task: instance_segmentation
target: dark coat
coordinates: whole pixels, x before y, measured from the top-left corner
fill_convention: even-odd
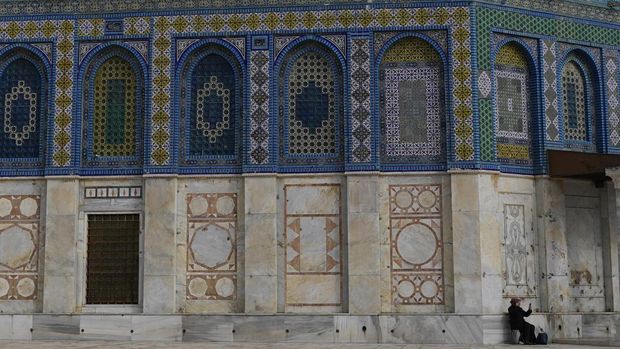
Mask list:
[[[516,305],[511,305],[508,309],[510,325],[512,330],[521,330],[526,322],[525,322],[524,318],[530,316],[532,310],[525,311],[520,307]]]

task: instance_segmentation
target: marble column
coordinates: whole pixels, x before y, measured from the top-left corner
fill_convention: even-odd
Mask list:
[[[454,284],[454,301],[456,313],[480,313],[482,306],[481,257],[480,231],[481,227],[480,192],[480,175],[466,172],[452,172],[451,177],[452,210],[453,244]]]
[[[144,180],[145,219],[144,226],[144,272],[143,295],[143,312],[152,314],[161,313],[175,313],[175,278],[176,234],[177,181],[176,177],[151,177]]]
[[[607,170],[607,175],[612,178],[613,183],[607,183],[605,188],[603,198],[602,213],[603,217],[602,222],[602,238],[604,277],[606,304],[606,310],[615,312],[620,311],[620,270],[619,261],[620,255],[618,247],[618,243],[620,207],[620,168]]]
[[[347,201],[348,253],[349,313],[359,315],[377,314],[381,312],[380,290],[381,285],[380,268],[381,249],[380,240],[380,222],[378,206],[378,196],[379,184],[377,175],[362,175],[348,174],[347,179]]]
[[[257,313],[268,314],[277,312],[277,293],[278,287],[277,258],[277,179],[274,175],[245,175],[244,180],[245,240],[245,313]]]
[[[566,213],[565,198],[562,180],[554,180],[546,178],[538,178],[536,182],[536,193],[540,256],[539,260],[542,279],[540,285],[541,306],[542,310],[550,312],[565,312],[569,310],[570,305],[571,291],[569,286],[568,263],[568,255],[566,235]]]
[[[78,225],[79,181],[73,178],[48,178],[46,186],[46,211],[45,223],[46,227],[45,240],[45,254],[43,270],[44,279],[43,294],[43,313],[72,313],[76,311],[77,300],[76,291],[76,269],[77,265],[76,242],[76,232]]]
[[[504,239],[500,235],[503,218],[499,202],[498,183],[500,179],[498,174],[480,174],[478,177],[479,199],[480,235],[480,247],[482,252],[480,256],[481,263],[482,303],[482,313],[487,314],[495,314],[502,311],[506,308],[505,301],[502,297],[502,291],[504,283],[504,277],[502,273],[502,250],[501,245]],[[455,243],[455,248],[459,247]]]

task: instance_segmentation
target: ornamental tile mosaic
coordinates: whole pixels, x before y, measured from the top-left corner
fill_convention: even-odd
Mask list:
[[[334,164],[342,161],[343,147],[341,146],[343,118],[343,74],[342,69],[336,58],[329,50],[316,42],[302,44],[287,53],[280,65],[279,85],[280,125],[280,164]]]
[[[541,40],[543,59],[544,92],[545,100],[545,135],[547,140],[554,141],[559,141],[559,135],[558,98],[556,79],[557,72],[556,47],[556,43],[548,40]]]
[[[607,50],[605,53],[605,76],[607,80],[605,84],[607,91],[607,99],[609,134],[609,142],[610,146],[616,147],[620,146],[620,100],[618,78],[619,80],[618,57],[618,51],[614,50]]]
[[[208,45],[195,51],[189,56],[183,73],[180,80],[182,92],[180,103],[181,108],[180,117],[180,139],[182,140],[180,148],[180,165],[188,166],[240,165],[243,105],[242,100],[243,87],[242,83],[243,79],[239,62],[231,53],[214,45]]]
[[[561,138],[558,114],[561,107],[558,100],[557,79],[557,52],[561,50],[555,40],[564,40],[616,46],[620,45],[620,38],[617,34],[617,29],[606,26],[596,26],[591,23],[572,21],[561,18],[550,18],[545,15],[537,15],[532,12],[494,8],[481,6],[476,9],[477,27],[477,47],[478,67],[483,70],[489,69],[491,65],[491,38],[494,28],[499,28],[503,31],[512,31],[522,33],[526,31],[523,35],[544,36],[540,41],[543,67],[543,85],[545,124],[545,141],[560,142]],[[510,0],[509,3],[518,7],[527,7],[531,5],[537,8],[542,8],[552,12],[559,11],[564,5],[569,6],[567,2],[562,4],[557,3],[545,3],[534,0],[519,2]],[[488,130],[493,121],[491,113],[482,113],[483,107],[481,100],[480,105],[481,131]],[[481,134],[481,154],[493,154],[492,143],[484,141],[486,134]],[[585,15],[589,12],[583,8],[575,9],[570,15],[580,17]]]
[[[411,305],[444,304],[443,250],[441,189],[441,185],[400,185],[389,187],[390,207],[390,260],[392,305]]]
[[[11,196],[0,196],[0,252],[0,296],[0,300],[27,300],[32,301],[37,299],[38,287],[38,266],[40,238],[39,222],[40,218],[40,197],[36,195],[13,195]]]
[[[565,138],[566,140],[589,141],[588,132],[588,125],[591,117],[589,115],[590,111],[588,106],[589,100],[589,89],[584,72],[577,62],[573,61],[568,61],[564,66],[561,76],[562,95],[563,107],[562,112]]]
[[[419,38],[413,37],[399,40],[386,52],[380,66],[380,100],[382,137],[381,148],[382,163],[433,163],[445,161],[445,116],[444,83],[442,61],[439,55],[431,45]]]
[[[123,27],[125,35],[146,35],[150,34],[151,25],[150,24],[151,19],[148,17],[128,17],[123,19],[124,23]]]
[[[469,10],[463,7],[444,8],[354,9],[320,10],[291,12],[229,13],[219,14],[154,17],[153,50],[153,77],[154,84],[151,94],[153,102],[153,124],[151,128],[152,146],[150,157],[150,163],[157,166],[170,164],[170,141],[171,105],[169,97],[169,83],[157,83],[170,77],[172,65],[171,56],[172,36],[207,32],[212,33],[250,31],[269,31],[273,32],[295,30],[346,30],[412,26],[452,26],[451,37],[452,47],[455,53],[451,63],[455,78],[452,86],[455,142],[455,161],[468,161],[474,159],[474,147],[472,87]],[[259,146],[254,137],[250,135],[250,145],[251,163],[256,164],[257,159],[262,165],[268,158],[268,147]],[[269,129],[255,128],[250,124],[250,133],[261,133],[260,140],[269,139]],[[263,97],[260,103],[250,100],[252,112],[257,109],[254,105],[268,103]],[[269,125],[269,116],[267,111],[265,123]]]
[[[531,78],[530,67],[523,49],[514,42],[511,42],[502,46],[496,56],[494,70],[496,92],[495,97],[495,113],[497,118],[496,129],[497,156],[500,162],[519,165],[532,165],[530,153],[531,153],[532,141],[531,137],[532,121],[531,111],[533,107],[530,104],[532,99],[530,90],[533,88]]]
[[[46,68],[38,57],[29,51],[19,48],[9,52],[0,58],[0,111],[1,119],[0,144],[2,148],[0,155],[3,167],[8,168],[33,167],[41,169],[44,165],[45,133],[45,122],[47,118],[49,88]]]
[[[125,50],[117,47],[102,50],[89,64],[84,75],[84,100],[86,104],[83,107],[82,158],[83,165],[90,167],[110,166],[112,164],[130,166],[135,167],[141,165],[142,140],[141,133],[144,116],[144,102],[143,92],[144,80],[139,64],[133,56]]]
[[[269,159],[270,154],[269,149],[270,138],[269,131],[269,115],[270,93],[269,89],[270,69],[270,60],[269,53],[265,51],[251,51],[250,56],[250,117],[250,144],[249,149],[250,163],[257,165],[265,164]]]
[[[73,58],[74,40],[73,36],[74,30],[74,20],[58,20],[43,20],[9,21],[0,22],[0,42],[5,40],[25,42],[34,41],[55,41],[55,52],[53,90],[50,94],[53,101],[54,119],[53,133],[51,155],[51,167],[66,167],[72,164],[71,157],[72,141],[71,137],[73,101],[73,73],[74,65]]]
[[[371,103],[370,98],[371,82],[370,61],[371,57],[370,48],[370,43],[368,38],[355,38],[351,40],[352,51],[350,59],[351,85],[351,107],[352,113],[351,122],[352,134],[350,144],[353,163],[362,163],[371,161],[372,149],[371,140],[372,136],[371,113]]]
[[[188,230],[187,239],[187,257],[186,300],[235,300],[237,293],[237,241],[236,234],[237,212],[237,193],[206,193],[204,194],[188,194],[187,199]]]

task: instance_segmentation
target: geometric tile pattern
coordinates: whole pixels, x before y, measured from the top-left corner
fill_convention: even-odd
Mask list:
[[[481,71],[479,74],[478,82],[478,86],[480,93],[480,98],[488,98],[490,95],[492,89],[492,85],[489,72],[485,71]]]
[[[494,76],[496,80],[495,84],[497,91],[495,95],[495,102],[497,122],[496,131],[497,155],[500,162],[521,165],[531,165],[530,156],[531,143],[530,134],[532,117],[530,112],[531,80],[530,70],[525,53],[520,46],[514,43],[509,43],[501,47],[496,56]]]
[[[243,99],[241,67],[234,55],[216,45],[210,45],[194,51],[187,57],[187,61],[179,80],[182,84],[180,98],[180,128],[179,163],[184,166],[193,166],[197,167],[223,165],[240,165],[239,156],[241,148],[243,104]]]
[[[281,115],[278,119],[280,140],[279,145],[279,157],[281,165],[298,165],[341,164],[343,155],[342,139],[344,107],[343,71],[339,61],[331,51],[318,42],[308,42],[297,46],[287,52],[279,64],[278,90],[279,110]]]
[[[441,58],[435,49],[423,39],[411,37],[399,40],[384,55],[380,68],[380,100],[382,135],[381,149],[382,163],[426,163],[443,162],[445,158],[444,141],[445,137],[444,94],[444,83]]]
[[[128,17],[124,19],[124,23],[123,27],[125,35],[148,35],[150,32],[150,17]]]
[[[389,189],[390,211],[390,223],[391,302],[395,305],[415,305],[444,304],[443,247],[442,226],[441,185],[391,185]]]
[[[249,148],[250,158],[250,163],[259,165],[267,162],[269,158],[269,143],[270,139],[269,134],[269,125],[270,121],[269,114],[269,99],[270,60],[268,51],[251,51],[250,56],[250,140]]]
[[[47,117],[46,112],[48,88],[45,77],[39,71],[44,72],[43,67],[38,64],[38,59],[29,60],[33,58],[24,51],[24,56],[16,52],[4,62],[0,62],[0,131],[0,145],[2,149],[0,153],[0,158],[39,158],[41,154],[41,148],[43,141],[41,127]]]
[[[372,153],[371,136],[372,135],[370,95],[371,83],[370,79],[371,75],[370,68],[370,44],[368,38],[356,38],[351,40],[352,48],[350,65],[351,79],[351,108],[352,112],[351,123],[352,134],[351,141],[351,146],[352,162],[357,163],[370,162]]]
[[[144,93],[145,79],[142,68],[136,56],[126,49],[119,47],[109,47],[100,51],[88,61],[88,65],[84,69],[81,84],[84,104],[81,109],[82,117],[82,128],[81,165],[85,167],[114,168],[134,168],[142,165],[142,153],[143,149],[142,134],[142,126],[145,120],[145,97]]]
[[[545,131],[546,139],[552,141],[558,141],[560,140],[558,112],[558,98],[556,78],[557,63],[556,52],[556,43],[549,40],[541,40],[543,59],[543,74],[544,78],[543,82],[545,107]]]
[[[22,42],[27,42],[32,40],[43,41],[55,41],[56,55],[54,70],[54,81],[55,93],[52,97],[55,114],[54,116],[53,141],[51,152],[53,167],[65,167],[71,165],[71,157],[72,141],[71,137],[73,104],[73,71],[74,65],[73,56],[74,40],[73,36],[74,30],[74,20],[46,20],[40,21],[28,20],[26,21],[10,21],[0,22],[0,41],[7,40],[14,40]]]
[[[334,184],[315,185],[288,185],[284,186],[285,219],[285,291],[286,306],[288,310],[309,307],[325,306],[340,307],[342,303],[342,240],[340,197],[340,185]]]
[[[618,72],[618,51],[614,50],[605,50],[605,75],[606,79],[605,86],[607,90],[608,125],[609,127],[609,145],[616,147],[620,146],[620,100],[618,80],[619,75]]]
[[[154,26],[152,54],[152,69],[154,85],[151,92],[153,120],[151,129],[152,143],[152,151],[150,158],[152,165],[168,165],[170,160],[170,124],[171,120],[170,83],[172,69],[171,50],[173,36],[202,33],[245,32],[249,31],[326,30],[345,30],[382,28],[408,26],[451,26],[451,38],[453,52],[452,67],[454,78],[452,86],[455,144],[455,161],[468,161],[474,159],[474,143],[472,86],[469,9],[465,7],[453,7],[451,8],[406,8],[382,9],[378,8],[299,11],[272,11],[256,13],[249,12],[220,14],[216,13],[200,15],[164,16],[154,18]],[[252,146],[251,152],[260,152],[259,157],[252,155],[252,161],[262,160],[258,163],[265,163],[267,149]],[[268,52],[258,54],[264,58],[268,58]]]
[[[33,300],[37,299],[38,277],[39,235],[40,205],[40,196],[34,195],[13,195],[9,196],[0,196],[0,300]]]
[[[236,227],[237,215],[237,193],[209,193],[207,194],[187,194],[187,201],[188,230],[187,238],[187,256],[186,299],[191,300],[232,300],[236,299],[237,269]]]
[[[572,60],[565,63],[561,76],[562,80],[563,122],[566,140],[588,141],[588,125],[593,118],[587,114],[591,108],[587,105],[593,101],[589,97],[591,87],[588,85],[585,73],[577,62]]]
[[[599,43],[614,46],[620,45],[620,39],[615,28],[594,25],[585,22],[569,21],[562,18],[551,18],[547,16],[539,16],[523,11],[512,11],[486,7],[479,7],[476,12],[477,24],[477,53],[479,69],[485,70],[491,68],[490,56],[492,28],[522,32],[526,29],[528,33],[584,42]],[[545,128],[545,138],[550,141],[560,141],[559,127],[557,118],[558,108],[556,85],[556,52],[557,46],[553,40],[544,38],[541,42],[543,58],[543,88],[545,99],[544,109],[546,117]],[[568,12],[573,16],[580,17],[590,14],[597,10],[602,18],[606,16],[616,18],[617,14],[609,16],[604,9],[599,10],[589,6],[587,11],[583,11],[584,7],[573,4],[565,3],[561,5],[533,0],[519,1],[509,0],[509,3],[514,4],[518,3],[519,7],[527,8],[531,6],[553,12],[563,10],[571,6],[575,7]],[[481,114],[481,129],[483,130],[494,121],[490,116]]]
[[[139,98],[137,88],[137,78],[130,64],[119,57],[113,57],[101,65],[95,74],[93,101],[94,147],[93,151],[95,156],[130,156],[135,155],[136,145],[136,134],[137,102]]]

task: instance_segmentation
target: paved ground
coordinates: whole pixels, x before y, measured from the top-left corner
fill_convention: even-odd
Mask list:
[[[244,343],[179,343],[157,342],[109,342],[87,341],[0,341],[0,349],[113,349],[230,349],[346,349],[438,349],[442,348],[459,349],[502,349],[529,348],[524,346],[501,345],[491,346],[461,346],[427,345],[390,345],[384,344],[380,345],[376,344],[369,345],[339,344],[328,345],[324,344],[266,344]],[[602,347],[553,344],[544,347],[548,349],[587,349],[600,348]]]

